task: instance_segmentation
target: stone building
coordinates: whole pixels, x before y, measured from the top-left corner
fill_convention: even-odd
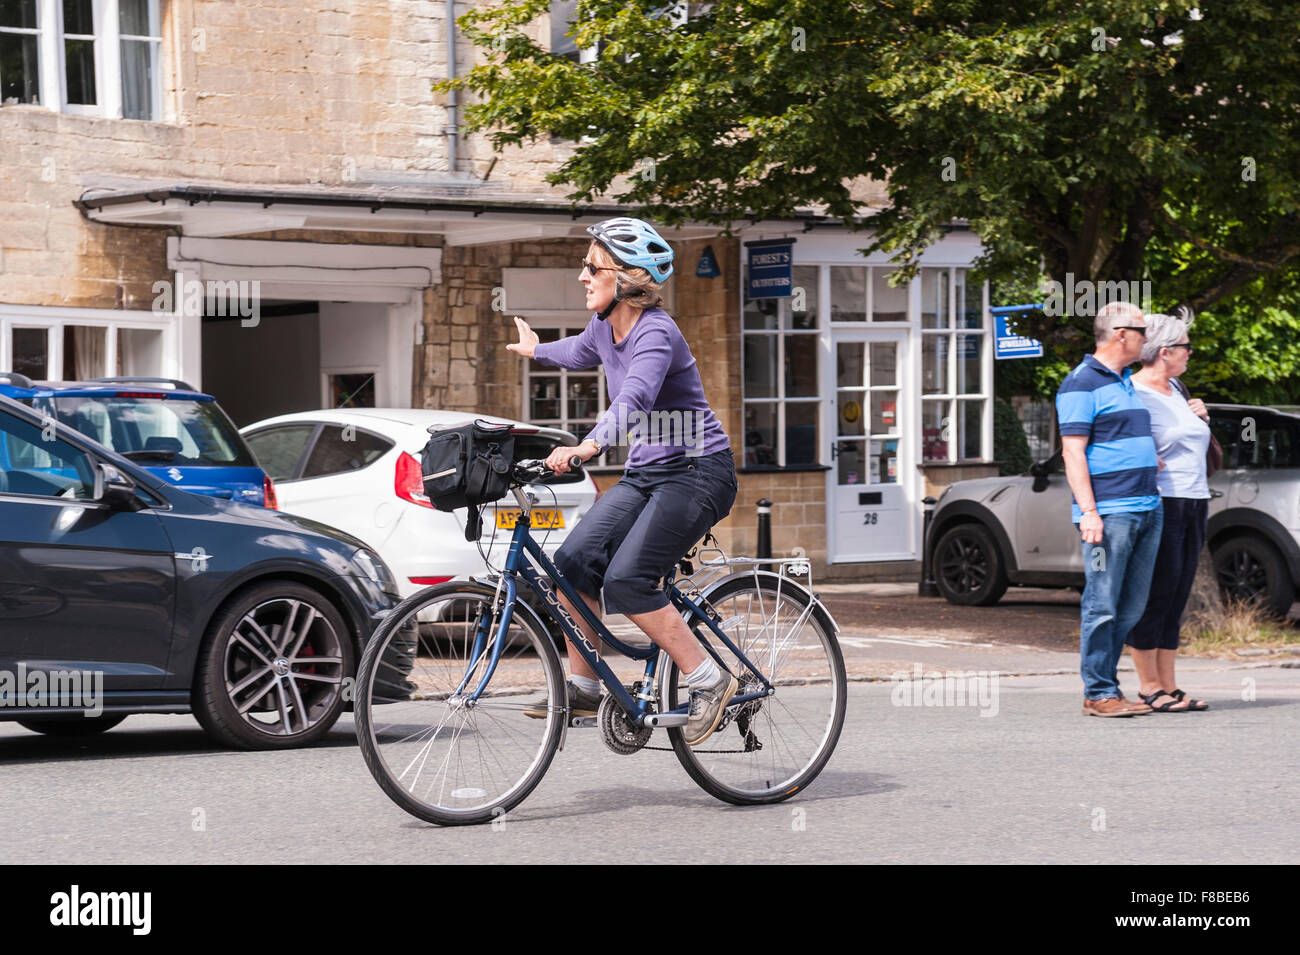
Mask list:
[[[0,6],[0,370],[53,381],[127,374],[179,378],[216,395],[237,423],[340,402],[469,410],[556,424],[582,434],[608,400],[597,373],[556,373],[504,351],[517,313],[549,336],[576,332],[586,321],[577,276],[587,225],[626,211],[612,204],[574,208],[543,179],[575,146],[547,139],[495,156],[485,138],[458,130],[456,105],[431,92],[431,83],[474,61],[475,51],[461,39],[448,44],[448,11],[469,5],[416,0],[18,0]],[[729,238],[702,224],[665,233],[678,253],[668,304],[697,357],[708,396],[733,439],[742,493],[718,536],[730,550],[753,550],[757,499],[774,500],[773,551],[803,547],[823,574],[854,577],[914,573],[920,554],[920,498],[956,478],[989,473],[992,450],[992,347],[987,292],[964,281],[979,243],[957,228],[926,255],[921,276],[909,286],[890,288],[885,257],[862,258],[864,237],[811,213],[797,221],[756,223]],[[750,300],[745,289],[748,242],[790,238],[792,296]],[[603,464],[613,480],[621,456],[614,450]]]

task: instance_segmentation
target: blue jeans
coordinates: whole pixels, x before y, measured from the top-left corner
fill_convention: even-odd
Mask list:
[[[1162,531],[1163,509],[1159,506],[1145,512],[1121,512],[1102,515],[1103,537],[1101,544],[1081,542],[1086,579],[1081,605],[1081,672],[1087,699],[1114,698],[1120,696],[1117,668],[1126,637],[1142,616],[1145,609]]]

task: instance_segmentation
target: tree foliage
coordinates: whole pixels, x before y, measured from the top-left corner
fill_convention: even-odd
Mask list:
[[[525,30],[548,10],[547,0],[506,0],[469,13],[459,22],[487,59],[450,85],[477,94],[465,117],[472,128],[489,130],[497,147],[551,134],[579,141],[573,155],[550,177],[578,202],[612,196],[670,224],[692,219],[732,226],[745,220],[788,217],[808,206],[873,232],[867,248],[887,250],[906,268],[954,222],[967,221],[984,242],[983,276],[1033,282],[1044,272],[1054,280],[1152,280],[1156,297],[1209,310],[1269,276],[1291,274],[1300,260],[1300,3],[1257,0],[1198,6],[1198,0],[911,0],[744,0],[692,5],[686,23],[662,15],[663,0],[581,0],[573,32],[579,47],[599,51],[586,65],[551,53]],[[1022,331],[1082,351],[1091,343],[1089,317],[1024,323]],[[888,183],[889,206],[874,210],[856,202],[850,187],[860,176]]]

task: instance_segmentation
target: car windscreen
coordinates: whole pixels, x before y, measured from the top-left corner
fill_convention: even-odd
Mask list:
[[[255,467],[256,463],[233,425],[214,402],[180,398],[162,398],[107,394],[86,396],[56,396],[36,400],[33,404],[36,410],[54,414],[58,420],[142,465]]]

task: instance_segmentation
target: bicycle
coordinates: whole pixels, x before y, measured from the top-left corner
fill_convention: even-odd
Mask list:
[[[391,611],[368,643],[358,670],[355,718],[362,755],[377,783],[399,806],[418,818],[447,826],[488,822],[520,804],[541,781],[571,728],[598,726],[607,747],[626,756],[647,747],[655,728],[666,729],[672,749],[690,777],[708,793],[731,804],[751,805],[781,802],[805,788],[823,770],[837,743],[845,719],[846,675],[833,619],[811,590],[811,565],[804,559],[727,558],[716,546],[699,551],[700,573],[686,559],[664,581],[665,592],[711,657],[738,677],[739,685],[713,735],[694,748],[685,744],[679,727],[687,722],[688,693],[675,663],[656,646],[636,647],[616,638],[588,609],[531,536],[534,502],[522,489],[555,476],[538,461],[519,461],[511,476],[511,489],[519,510],[504,567],[496,577],[435,585],[407,598]],[[598,675],[606,690],[595,717],[572,717],[556,640],[535,607],[520,596],[521,581]],[[626,688],[559,602],[553,586],[559,586],[609,649],[645,663],[642,678]],[[537,709],[538,694],[545,694],[545,718],[527,718],[524,709]],[[792,579],[807,576],[809,588]]]

